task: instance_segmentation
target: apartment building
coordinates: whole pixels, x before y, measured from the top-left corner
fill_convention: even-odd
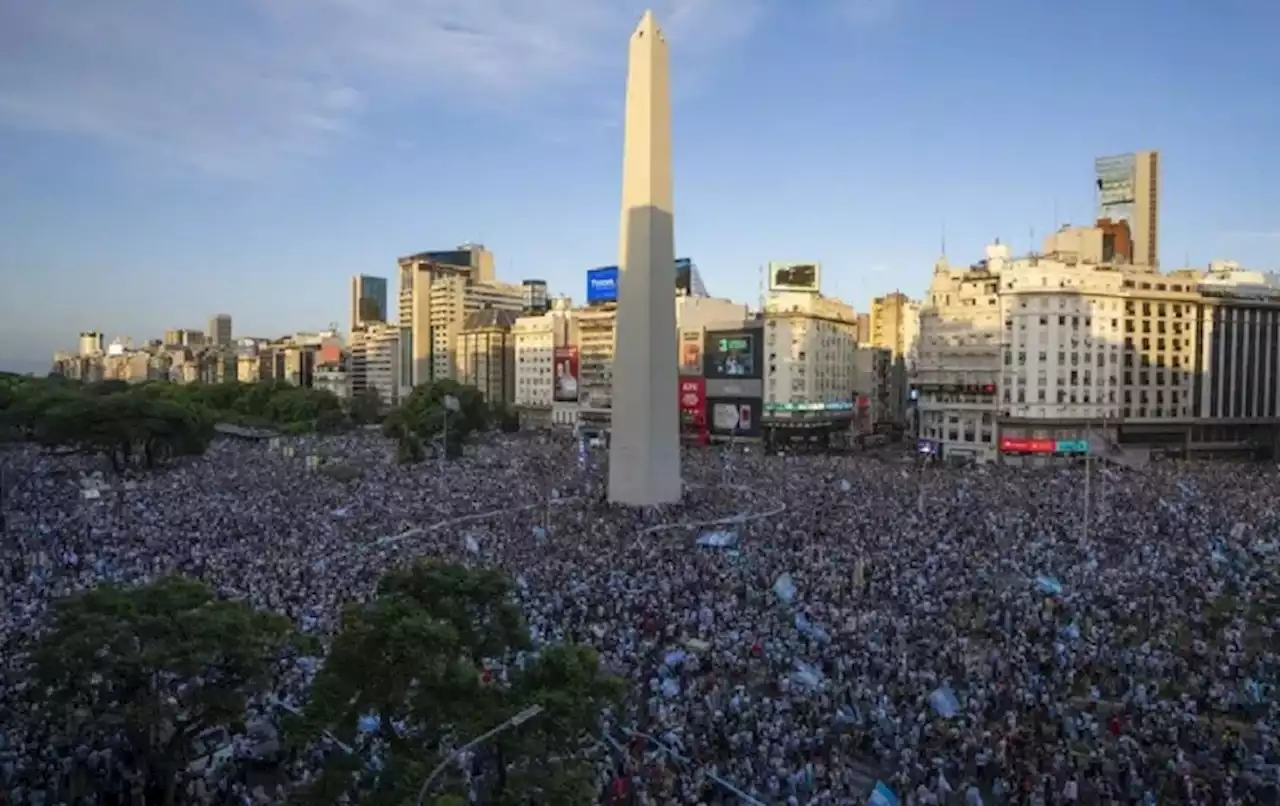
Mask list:
[[[930,286],[921,305],[915,383],[918,394],[917,409],[920,437],[939,454],[985,460],[995,456],[999,410],[997,390],[1002,368],[1001,314],[998,281],[1010,259],[1008,246],[997,243],[986,247],[984,259],[970,266],[953,266],[943,257],[936,262]]]
[[[104,335],[100,332],[94,331],[80,332],[78,342],[79,356],[84,357],[91,357],[100,356],[105,353],[105,340]]]
[[[571,347],[574,335],[573,328],[575,314],[568,299],[560,298],[552,301],[547,313],[519,317],[512,326],[515,349],[514,387],[515,405],[529,415],[529,419],[541,421],[548,425],[554,422],[572,425],[576,418],[577,400],[555,403],[555,363],[556,350]]]
[[[402,401],[401,368],[402,352],[400,340],[403,331],[397,327],[383,324],[369,323],[360,329],[352,332],[349,350],[348,383],[352,395],[376,394],[381,404],[387,407],[399,405]]]
[[[776,426],[829,424],[838,420],[847,425],[853,414],[858,379],[855,362],[858,322],[853,308],[845,303],[810,292],[783,292],[772,293],[766,301],[764,313],[764,420]]]
[[[512,331],[519,314],[515,311],[486,308],[469,314],[459,330],[453,352],[455,363],[453,376],[461,383],[473,386],[479,390],[484,400],[491,405],[513,406],[515,402],[515,366],[516,362],[515,339]]]
[[[482,246],[466,244],[456,250],[420,253],[400,259],[399,324],[401,331],[401,385],[404,392],[415,384],[453,377],[457,363],[454,354],[457,339],[466,316],[481,310],[490,309],[522,312],[529,292],[524,285],[499,282],[494,277],[493,255]]]
[[[212,346],[221,347],[231,347],[233,338],[232,333],[232,315],[225,314],[216,314],[211,317],[208,324],[209,339]]]
[[[859,342],[865,345],[886,350],[890,353],[890,361],[887,393],[888,407],[880,416],[894,422],[904,422],[909,400],[909,378],[914,371],[917,354],[917,344],[919,332],[920,303],[897,291],[890,294],[873,299],[869,319],[869,341]]]

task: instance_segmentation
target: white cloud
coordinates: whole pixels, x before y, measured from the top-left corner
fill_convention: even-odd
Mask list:
[[[548,90],[571,87],[608,73],[620,75],[625,43],[645,4],[636,0],[224,0],[207,3],[142,0],[115,2],[38,1],[0,4],[0,125],[80,136],[187,161],[213,172],[252,175],[284,154],[312,153],[355,124],[361,109],[387,99],[413,99],[429,92],[459,103],[505,108]],[[686,42],[692,55],[745,36],[754,25],[761,0],[658,0],[655,10],[678,54]]]

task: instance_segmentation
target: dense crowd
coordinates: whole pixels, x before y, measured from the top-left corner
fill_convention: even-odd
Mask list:
[[[1086,489],[1082,465],[1042,468],[920,466],[912,456],[765,456],[752,448],[696,449],[685,454],[686,502],[641,512],[603,503],[604,452],[520,435],[469,447],[466,458],[443,465],[398,466],[392,446],[375,435],[294,439],[289,450],[221,439],[204,456],[87,499],[80,479],[91,460],[13,448],[3,456],[9,482],[0,584],[7,606],[0,623],[0,796],[15,804],[129,803],[138,777],[109,741],[65,737],[43,716],[24,676],[24,649],[57,598],[106,580],[136,585],[176,571],[204,579],[222,594],[286,613],[309,633],[332,635],[343,603],[369,597],[383,571],[425,556],[496,565],[513,575],[536,642],[570,639],[596,646],[605,665],[633,683],[627,711],[610,715],[601,734],[601,797],[639,804],[863,804],[877,779],[908,803],[1276,803],[1280,786],[1277,673],[1280,621],[1280,526],[1275,465],[1167,462],[1139,470],[1099,468]],[[186,781],[185,803],[273,803],[314,774],[311,756],[291,756],[274,778],[254,779],[232,762]],[[275,697],[287,707],[302,706],[314,663],[284,670]],[[308,468],[306,455],[341,456],[360,476],[347,482]]]

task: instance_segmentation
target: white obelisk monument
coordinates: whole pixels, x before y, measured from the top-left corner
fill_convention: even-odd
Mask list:
[[[615,354],[612,376],[612,414],[609,472],[609,500],[632,506],[652,506],[680,501],[682,489],[678,419],[677,360],[669,60],[668,45],[651,12],[646,12],[630,40],[625,116],[620,247]]]

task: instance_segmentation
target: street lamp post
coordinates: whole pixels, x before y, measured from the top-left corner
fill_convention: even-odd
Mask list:
[[[533,705],[519,712],[492,729],[480,735],[454,750],[433,769],[420,788],[416,802],[418,806],[423,806],[431,786],[447,767],[461,755],[501,733],[507,730],[518,726],[537,716],[545,709],[540,705]]]

